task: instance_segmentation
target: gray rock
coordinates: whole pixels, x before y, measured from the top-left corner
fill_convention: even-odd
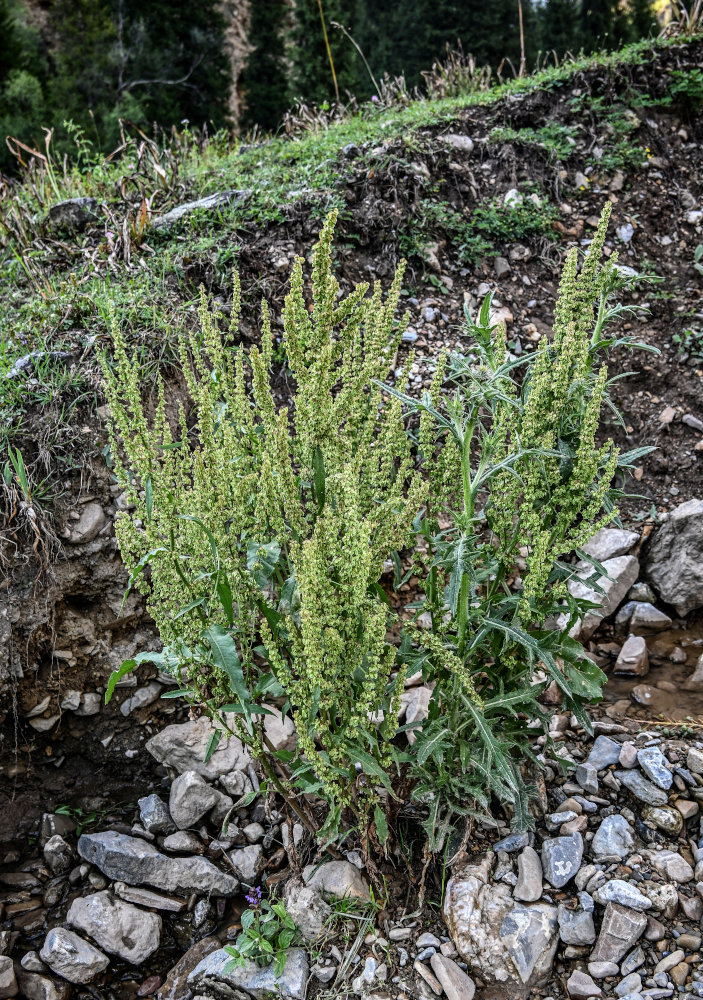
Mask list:
[[[229,859],[238,876],[245,885],[252,886],[257,882],[259,873],[265,860],[262,846],[258,843],[240,848],[236,848],[228,852]]]
[[[448,882],[443,909],[445,921],[453,941],[462,958],[485,978],[513,988],[522,988],[543,981],[550,972],[558,941],[557,932],[556,907],[545,903],[525,905],[515,903],[508,885],[488,881],[494,858],[492,853],[484,856],[480,864],[468,866]]]
[[[54,874],[60,874],[66,871],[72,866],[74,857],[72,847],[58,834],[50,838],[46,843],[43,850],[44,857],[49,867]]]
[[[612,879],[595,891],[594,896],[595,901],[602,905],[613,902],[635,910],[642,911],[651,907],[651,901],[631,884],[621,879]]]
[[[473,1000],[475,992],[475,984],[471,978],[459,968],[453,960],[440,954],[433,954],[430,959],[431,968],[449,1000]]]
[[[678,614],[683,616],[695,609],[703,606],[703,500],[694,499],[682,504],[671,513],[665,523],[656,531],[647,553],[645,567],[648,578],[662,599],[675,607]]]
[[[569,945],[584,946],[593,944],[596,938],[592,908],[589,912],[580,906],[575,909],[571,909],[561,902],[558,908],[559,937],[563,943]]]
[[[666,759],[660,749],[656,746],[641,748],[637,754],[639,766],[647,776],[652,781],[660,788],[667,791],[671,786],[673,780],[673,776]]]
[[[613,963],[618,963],[629,950],[634,946],[641,936],[647,924],[647,918],[643,913],[610,901],[606,907],[599,935],[590,958],[590,963],[604,962]],[[589,965],[589,972],[593,973]]]
[[[211,786],[194,769],[182,773],[174,781],[171,788],[169,800],[169,811],[173,820],[178,828],[182,830],[195,826],[205,815],[219,803],[223,794]]]
[[[635,994],[640,992],[642,988],[642,982],[641,977],[638,973],[634,972],[625,977],[615,988],[614,992],[617,997],[624,997],[631,993]]]
[[[616,856],[623,859],[633,852],[635,847],[635,837],[632,829],[623,816],[615,814],[605,818],[596,832],[591,845],[591,850],[594,857],[601,857]]]
[[[586,763],[592,766],[598,771],[602,770],[612,764],[618,764],[621,751],[621,744],[605,735],[601,735],[596,738]]]
[[[133,712],[149,706],[154,703],[160,698],[163,687],[156,681],[152,681],[145,686],[136,689],[132,695],[125,699],[120,706],[120,710],[123,716],[127,717]]]
[[[90,222],[98,222],[98,203],[96,199],[91,197],[78,197],[62,201],[50,207],[48,211],[45,224],[49,230],[61,230],[74,233],[82,232]]]
[[[660,806],[667,804],[667,793],[642,776],[638,770],[620,770],[615,772],[615,777],[637,798],[650,805]]]
[[[213,727],[209,719],[204,717],[193,721],[167,727],[148,741],[146,747],[155,759],[180,773],[193,770],[207,780],[214,781],[233,772],[245,772],[253,761],[244,746],[236,737],[223,735],[215,751],[207,763],[204,763],[207,745],[214,731]],[[248,789],[251,789],[251,781],[247,778]]]
[[[305,1000],[306,989],[309,971],[306,950],[295,948],[288,952],[284,969],[279,977],[274,976],[273,965],[262,968],[252,962],[224,971],[232,957],[223,949],[214,951],[204,957],[187,976],[188,986],[194,990],[203,988],[213,992],[216,997],[229,998],[237,995],[236,990],[243,990],[256,1000],[266,1000],[273,996],[287,998],[291,1000]]]
[[[139,887],[128,886],[123,882],[117,882],[112,885],[112,892],[121,899],[151,909],[163,910],[167,912],[182,913],[187,909],[188,901],[179,897],[169,896]]]
[[[658,873],[671,882],[683,884],[692,880],[694,876],[693,870],[687,861],[677,852],[670,850],[653,851],[647,850],[640,853],[648,860]]]
[[[80,705],[75,711],[76,715],[82,717],[89,717],[99,714],[103,703],[103,699],[100,693],[94,692],[85,692],[82,696]]]
[[[578,765],[575,773],[576,781],[586,793],[597,795],[599,788],[597,770],[594,766],[586,762]]]
[[[648,603],[653,605],[656,600],[656,595],[650,586],[645,582],[638,582],[632,587],[627,596],[629,601]]]
[[[514,833],[510,834],[493,845],[493,851],[497,853],[501,851],[508,853],[513,853],[523,849],[526,846],[532,846],[534,842],[534,835],[529,831]],[[703,753],[701,753],[701,773],[703,773]]]
[[[644,632],[654,632],[669,629],[673,624],[672,619],[649,602],[636,602],[629,620],[630,630],[635,633]]]
[[[12,959],[8,956],[4,955],[0,955],[0,1000],[5,1000],[16,996],[19,989]]]
[[[325,901],[320,893],[312,888],[291,880],[285,887],[286,910],[297,925],[306,941],[312,942],[319,938],[325,927],[331,920],[333,911],[329,904]]]
[[[595,979],[600,979],[613,976],[618,974],[619,968],[616,963],[605,961],[599,961],[593,962],[589,961],[588,966],[589,974]]]
[[[239,890],[239,880],[222,872],[206,859],[199,857],[182,858],[163,855],[151,844],[146,841],[109,831],[95,834],[83,834],[78,841],[78,853],[87,861],[96,865],[107,877],[133,885],[149,884],[166,892],[196,893],[223,896],[234,896]]]
[[[84,897],[74,899],[65,918],[70,926],[86,933],[106,951],[136,965],[142,963],[159,947],[161,931],[161,917],[115,898],[107,890]]]
[[[250,192],[236,189],[216,193],[194,201],[181,204],[163,215],[152,219],[150,224],[152,229],[163,232],[170,230],[174,225],[196,212],[209,212],[233,202],[237,204],[243,203],[247,198]]]
[[[514,898],[522,901],[533,902],[541,898],[543,885],[541,860],[537,852],[531,846],[526,846],[518,857],[518,880],[513,890]]]
[[[578,970],[574,970],[566,983],[566,987],[570,997],[579,998],[583,998],[598,997],[602,995],[602,991],[588,974]]]
[[[649,658],[646,643],[643,637],[631,634],[621,648],[614,667],[614,673],[618,675],[643,677],[647,675],[649,668]]]
[[[582,547],[584,552],[599,562],[603,563],[607,560],[626,554],[640,540],[637,532],[614,528],[602,528]]]
[[[586,600],[601,607],[587,612],[582,621],[571,629],[572,636],[584,639],[590,637],[602,620],[615,612],[625,595],[639,575],[639,562],[635,556],[622,555],[607,560],[601,564],[608,575],[598,578],[597,583],[603,593],[598,593],[584,581],[593,575],[593,567],[587,563],[579,563],[576,568],[576,576],[568,582],[568,590],[575,598]]]
[[[575,833],[570,836],[553,838],[544,841],[542,847],[542,866],[545,877],[554,888],[561,888],[575,875],[580,866],[583,854],[583,839],[580,833]]]
[[[73,983],[80,984],[89,982],[108,967],[109,963],[107,956],[73,932],[57,926],[49,931],[39,954],[42,961],[57,974]]]
[[[68,535],[67,541],[71,544],[86,544],[95,538],[107,523],[107,518],[102,508],[98,503],[90,502],[82,507],[79,519],[73,526]]]
[[[180,830],[165,837],[162,843],[162,847],[166,850],[183,853],[198,854],[202,854],[204,850],[204,846],[198,835],[190,831]]]
[[[641,946],[638,946],[629,953],[623,960],[620,966],[620,971],[622,975],[626,976],[633,972],[644,964],[645,960],[645,955]]]
[[[683,683],[683,690],[690,691],[703,691],[703,654],[698,659],[693,674]]]
[[[497,278],[499,279],[510,273],[512,269],[509,261],[505,257],[497,256],[494,261],[494,267]]]
[[[68,1000],[71,990],[71,985],[66,981],[57,981],[40,974],[32,972],[19,971],[17,977],[22,996],[28,1000]]]
[[[442,136],[442,141],[453,148],[467,153],[471,153],[474,147],[473,141],[469,136],[460,134],[450,133]]]
[[[303,879],[308,886],[335,898],[342,898],[349,897],[369,901],[371,897],[367,885],[358,869],[348,861],[340,860],[326,862],[321,865],[307,865],[303,871]]]
[[[168,834],[176,830],[176,826],[172,819],[166,803],[156,794],[151,794],[138,800],[140,811],[140,821],[147,831],[154,834]]]
[[[695,774],[699,775],[703,774],[703,751],[694,747],[689,747],[687,755],[687,766],[688,770]]]

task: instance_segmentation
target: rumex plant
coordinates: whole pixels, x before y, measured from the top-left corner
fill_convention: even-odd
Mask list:
[[[551,682],[560,691],[564,706],[590,729],[583,703],[598,698],[605,676],[567,631],[584,611],[566,588],[575,568],[564,559],[616,516],[614,476],[627,470],[648,448],[621,455],[611,442],[596,444],[601,408],[608,401],[608,372],[601,358],[610,345],[603,327],[618,311],[611,298],[624,281],[612,258],[601,267],[600,260],[609,215],[608,206],[580,270],[576,248],[568,254],[559,293],[552,340],[544,339],[538,352],[517,359],[507,353],[504,327],[490,324],[490,299],[485,300],[477,321],[469,326],[476,343],[473,357],[441,356],[431,388],[417,401],[394,388],[388,391],[420,414],[418,442],[430,483],[429,498],[418,525],[421,541],[415,565],[424,581],[424,598],[416,609],[431,620],[429,632],[408,624],[399,656],[412,672],[422,668],[424,680],[434,686],[428,718],[414,746],[415,795],[432,803],[426,826],[432,848],[439,849],[455,816],[470,811],[473,803],[487,804],[491,791],[513,807],[516,826],[523,828],[530,822],[522,763],[532,757],[530,741],[548,730],[548,716],[538,700]],[[517,561],[523,560],[522,578],[516,578]]]
[[[166,646],[160,662],[177,670],[187,696],[217,720],[222,729],[234,730],[260,759],[271,782],[301,814],[295,790],[322,794],[330,805],[324,835],[335,836],[345,807],[363,824],[378,807],[378,785],[392,795],[392,777],[402,758],[393,743],[404,671],[391,680],[396,651],[385,638],[392,617],[377,583],[389,554],[411,542],[413,521],[427,490],[414,466],[399,400],[385,401],[378,383],[388,375],[402,331],[394,322],[403,271],[399,269],[387,296],[362,284],[344,298],[331,271],[330,251],[335,215],[328,218],[314,253],[311,312],[304,298],[302,260],[296,261],[283,314],[285,347],[294,390],[290,407],[276,408],[270,376],[273,341],[267,309],[263,308],[261,348],[235,348],[240,294],[236,282],[230,330],[222,337],[218,316],[201,303],[201,333],[182,337],[179,352],[192,407],[169,421],[163,382],[159,382],[155,420],[149,421],[142,403],[139,362],[129,360],[123,336],[115,330],[115,366],[102,359],[111,414],[116,473],[133,508],[117,520],[117,538],[132,580],[143,592]],[[268,738],[265,721],[273,698],[294,718],[298,752],[276,751]],[[300,816],[314,828],[309,812]]]

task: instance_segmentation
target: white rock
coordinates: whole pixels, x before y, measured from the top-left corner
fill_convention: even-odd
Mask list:
[[[70,926],[82,931],[92,938],[106,951],[136,965],[142,963],[160,946],[161,918],[156,914],[148,912],[114,897],[107,890],[84,897],[74,899],[68,911],[66,919]]]
[[[196,772],[207,780],[213,781],[232,772],[245,771],[252,762],[251,757],[240,741],[236,737],[223,735],[215,751],[208,762],[204,762],[206,748],[214,729],[209,719],[204,717],[197,720],[167,727],[148,741],[146,745],[148,751],[160,762],[181,773],[191,770]]]
[[[317,865],[307,865],[303,871],[303,879],[308,886],[336,898],[352,897],[366,901],[371,899],[368,888],[358,869],[347,861],[336,860]]]
[[[73,932],[57,926],[49,931],[40,952],[40,958],[54,972],[73,983],[80,984],[89,982],[108,967],[109,963],[107,956]]]
[[[591,636],[602,619],[607,617],[615,611],[639,576],[639,561],[635,556],[623,555],[607,560],[602,564],[608,575],[604,577],[599,577],[597,582],[603,593],[599,594],[584,582],[595,572],[589,563],[579,563],[576,569],[576,576],[567,583],[570,594],[578,599],[584,599],[600,606],[600,608],[587,612],[582,621],[573,626],[570,633],[573,637],[585,639]]]

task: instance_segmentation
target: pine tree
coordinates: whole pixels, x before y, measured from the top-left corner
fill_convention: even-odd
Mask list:
[[[358,78],[357,54],[353,46],[340,30],[333,27],[333,21],[348,27],[349,4],[341,0],[296,0],[294,10],[294,25],[291,35],[291,52],[293,57],[292,88],[295,97],[318,103],[334,100],[338,89],[341,100],[345,100],[346,91],[355,92]],[[330,47],[336,80],[336,89],[325,39],[325,32]],[[320,7],[324,18],[324,30],[320,11]]]
[[[653,5],[652,0],[630,0],[629,7],[629,12],[631,33],[634,40],[649,36],[657,25],[656,16]]]
[[[541,30],[541,47],[543,52],[556,52],[559,57],[569,51],[575,51],[578,47],[578,17],[579,13],[578,0],[548,0],[540,12]]]
[[[254,3],[251,8],[249,40],[252,47],[241,82],[244,94],[244,111],[241,124],[246,129],[257,125],[267,131],[275,131],[283,114],[289,106],[289,98],[284,31],[289,6],[286,0],[269,0],[266,5]]]
[[[580,16],[580,43],[585,51],[593,51],[597,49],[604,48],[611,50],[630,40],[630,28],[626,11],[622,7],[618,0],[582,0]]]

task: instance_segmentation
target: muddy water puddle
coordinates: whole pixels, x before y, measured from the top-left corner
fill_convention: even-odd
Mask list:
[[[649,654],[649,671],[643,676],[617,676],[613,671],[617,651],[627,637],[626,633],[614,633],[611,642],[601,641],[595,644],[593,651],[597,654],[601,666],[608,674],[608,681],[604,690],[603,705],[607,715],[614,719],[620,716],[657,722],[685,723],[703,727],[703,688],[699,691],[686,690],[685,686],[691,677],[703,652],[703,616],[685,626],[650,634],[643,634]]]

